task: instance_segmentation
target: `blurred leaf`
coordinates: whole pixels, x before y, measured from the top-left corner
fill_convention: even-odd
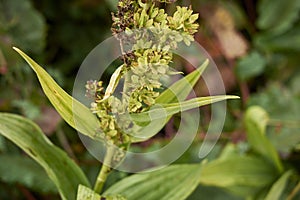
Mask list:
[[[264,50],[274,52],[280,51],[281,52],[290,52],[288,53],[295,52],[299,52],[300,50],[300,37],[299,39],[300,31],[300,25],[299,22],[296,26],[286,32],[282,34],[276,35],[272,33],[266,33],[258,35],[254,38],[254,44],[258,47],[263,49]]]
[[[75,163],[75,162],[68,157],[67,154],[57,147],[52,144],[44,134],[43,134],[38,126],[28,119],[17,115],[5,113],[0,113],[0,133],[5,137],[13,142],[23,150],[41,165],[45,170],[50,178],[54,183],[58,189],[63,200],[75,199],[76,194],[78,185],[81,184],[89,186],[89,182],[82,171]]]
[[[277,150],[281,152],[288,153],[294,148],[294,146],[300,142],[300,125],[299,127],[300,115],[299,111],[300,109],[300,100],[297,95],[292,93],[289,89],[278,84],[272,83],[267,88],[263,90],[259,93],[252,95],[248,103],[248,106],[254,105],[258,105],[262,107],[267,111],[270,116],[271,120],[269,123],[271,123],[268,129],[268,137]]]
[[[26,100],[13,100],[12,103],[12,105],[20,109],[21,110],[23,115],[28,118],[32,120],[37,119],[35,118],[39,117],[40,113],[39,107],[35,105],[31,102]]]
[[[266,59],[256,51],[251,52],[251,53],[239,60],[235,69],[236,74],[240,80],[246,80],[255,76],[259,75],[263,72],[266,65]]]
[[[201,166],[197,164],[191,165],[173,165],[160,170],[151,172],[133,175],[118,182],[111,187],[104,193],[105,195],[116,194],[121,194],[126,198],[130,200],[158,200],[156,199],[165,200],[175,199],[178,200],[183,200],[187,198],[193,191],[197,187],[199,180],[201,172]]]
[[[207,59],[201,66],[183,78],[176,82],[165,90],[157,99],[156,97],[156,102],[157,104],[168,103],[175,103],[179,101],[184,101],[190,93],[209,63]],[[141,133],[146,133],[148,137],[136,137],[132,139],[133,141],[131,142],[141,142],[146,140],[153,136],[162,129],[169,120],[171,117],[170,115],[164,122],[160,119],[153,120],[150,125],[149,125],[144,128],[145,127],[140,127],[140,129],[136,132]]]
[[[46,34],[46,30],[45,21],[42,15],[35,10],[31,4],[31,1],[27,0],[21,0],[23,1],[15,0],[11,0],[7,1],[0,1],[0,35],[2,40],[0,40],[0,44],[3,42],[9,46],[15,45],[17,46],[21,45],[27,51],[36,53],[42,50],[44,46]]]
[[[189,200],[197,200],[201,199],[206,200],[206,199],[213,200],[242,200],[242,198],[235,196],[227,192],[220,188],[214,187],[202,186],[198,186],[196,190],[186,199]]]
[[[0,152],[2,152],[6,150],[5,138],[1,135],[0,136]]]
[[[286,1],[278,0],[260,0],[258,6],[259,17],[257,23],[258,27],[263,30],[269,30],[273,32],[280,33],[281,33],[293,27],[294,22],[299,19],[300,3],[300,1],[296,0],[284,0]]]
[[[218,159],[211,162],[203,165],[201,174],[200,179],[200,184],[211,186],[220,187],[225,188],[232,191],[237,194],[243,196],[243,197],[252,196],[257,192],[274,181],[277,176],[277,172],[273,166],[265,162],[265,160],[257,157],[243,156],[237,156],[224,159]]]
[[[289,178],[292,174],[293,172],[291,170],[286,172],[274,183],[269,192],[265,198],[265,200],[280,200],[283,192],[286,186],[287,182]]]
[[[75,199],[80,200],[98,200],[102,199],[100,195],[96,193],[91,189],[85,186],[81,185],[79,185],[78,189],[77,198]]]
[[[24,53],[20,49],[14,48],[26,61],[31,67],[37,75],[44,92],[52,104],[61,116],[68,124],[81,133],[90,137],[94,138],[96,130],[99,126],[99,122],[89,109],[75,99],[74,99],[63,90],[51,77],[47,72],[29,57]]]
[[[12,184],[18,183],[23,185],[30,189],[38,192],[47,193],[57,193],[57,189],[53,183],[49,178],[41,166],[40,166],[35,162],[31,159],[27,157],[16,155],[11,155],[8,154],[4,155],[0,155],[0,163],[1,161],[0,170],[0,177],[1,181]]]
[[[266,128],[269,117],[266,111],[262,108],[258,106],[253,106],[249,108],[248,108],[245,115],[245,124],[247,131],[247,139],[254,151],[255,151],[263,156],[268,160],[274,164],[279,172],[283,172],[283,167],[278,155],[278,154],[275,148],[266,136]]]

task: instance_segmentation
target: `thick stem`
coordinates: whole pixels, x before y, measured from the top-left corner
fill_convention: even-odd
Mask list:
[[[108,146],[107,149],[106,155],[105,156],[104,161],[101,168],[96,180],[94,187],[94,190],[95,192],[100,194],[102,190],[107,178],[109,174],[112,170],[110,166],[113,155],[113,147]]]

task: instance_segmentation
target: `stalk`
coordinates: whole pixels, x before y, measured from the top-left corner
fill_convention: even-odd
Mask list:
[[[94,190],[95,192],[100,194],[102,190],[108,176],[112,170],[111,166],[110,168],[111,161],[113,157],[113,147],[108,145],[106,153],[104,160],[104,161],[98,175],[94,186]]]

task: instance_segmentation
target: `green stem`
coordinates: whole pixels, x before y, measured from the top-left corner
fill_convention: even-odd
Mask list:
[[[106,154],[104,160],[104,161],[101,168],[96,180],[94,187],[94,190],[95,192],[100,194],[102,190],[107,178],[109,174],[112,170],[110,166],[113,155],[113,147],[109,147],[108,145]]]

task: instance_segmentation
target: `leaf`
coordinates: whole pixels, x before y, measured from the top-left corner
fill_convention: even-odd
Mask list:
[[[112,95],[116,88],[119,82],[122,75],[122,71],[124,67],[124,65],[119,66],[116,70],[112,75],[108,86],[105,92],[105,94],[102,100],[100,101],[105,101],[107,99]]]
[[[77,200],[100,200],[101,198],[102,197],[98,194],[94,192],[94,191],[87,187],[82,185],[79,185],[78,190],[77,196]]]
[[[66,154],[66,153],[54,145],[49,140],[41,131],[39,127],[30,120],[20,116],[14,114],[4,113],[0,113],[0,133],[5,137],[13,142],[23,150],[43,167],[52,181],[53,181],[57,188],[60,194],[62,199],[66,200],[75,199],[78,185],[80,184],[84,185],[89,186],[89,183],[86,177],[82,171]]]
[[[296,20],[298,20],[299,13],[300,7],[300,1],[290,0],[284,0],[286,1],[278,0],[260,0],[258,6],[259,18],[258,16],[257,25],[258,27],[263,30],[269,30],[275,33],[281,33],[291,28]]]
[[[169,103],[174,103],[176,102],[185,100],[190,93],[194,86],[198,81],[200,77],[208,66],[209,62],[207,59],[201,66],[180,80],[176,82],[168,88],[156,98],[156,103],[164,104]]]
[[[195,191],[186,199],[189,200],[197,200],[201,199],[218,200],[242,200],[244,199],[233,195],[221,188],[199,185]]]
[[[255,151],[263,156],[275,165],[279,172],[283,172],[283,167],[276,150],[275,148],[268,139],[265,134],[267,123],[269,119],[268,115],[265,110],[258,106],[253,106],[247,109],[245,116],[245,124],[247,131],[247,138],[254,151]]]
[[[40,166],[31,159],[30,158],[18,155],[13,155],[7,154],[5,155],[0,155],[0,180],[3,182],[13,184],[17,183],[21,184],[30,189],[34,191],[45,193],[57,193],[55,186],[49,178],[41,166]]]
[[[223,159],[218,159],[206,164],[202,164],[202,170],[201,175],[199,180],[200,184],[225,188],[231,190],[235,193],[240,195],[244,197],[251,195],[256,192],[273,182],[277,175],[276,169],[271,165],[265,162],[265,160],[260,158],[247,156],[236,156]]]
[[[266,65],[266,59],[256,51],[254,51],[249,54],[241,59],[237,64],[235,71],[239,79],[244,80],[248,79],[261,74],[264,70]]]
[[[176,82],[168,88],[156,98],[156,103],[162,104],[163,103],[167,104],[168,103],[175,103],[179,101],[184,101],[190,93],[192,90],[194,86],[198,81],[200,77],[203,73],[207,66],[208,66],[209,62],[207,59],[201,66],[183,78]],[[131,142],[141,142],[146,140],[153,136],[162,129],[169,120],[172,117],[170,116],[164,121],[160,120],[162,119],[154,120],[151,123],[151,124],[145,127],[138,127],[138,131],[135,132],[140,133],[144,133],[145,135],[138,134],[138,136],[134,137]]]
[[[299,52],[300,50],[300,41],[299,37],[300,31],[300,24],[297,24],[296,26],[286,32],[282,34],[279,34],[265,33],[258,35],[254,38],[254,42],[255,46],[264,50],[264,51],[281,52],[289,52],[287,53],[295,52]]]
[[[120,195],[116,195],[110,196],[102,197],[91,189],[85,186],[81,185],[79,185],[78,189],[77,200],[103,200],[101,199],[110,200],[126,200],[125,198]]]
[[[279,84],[275,84],[273,83],[259,93],[252,95],[248,102],[248,106],[255,105],[260,106],[265,109],[268,113],[271,119],[268,123],[270,125],[267,130],[268,138],[277,150],[278,151],[285,154],[289,154],[293,150],[294,146],[300,142],[300,131],[299,127],[300,115],[299,111],[300,109],[300,100],[298,97],[298,93],[293,94],[293,92],[288,88]],[[281,126],[281,128],[277,127]]]
[[[14,51],[15,50],[22,56],[35,72],[37,75],[44,92],[52,104],[61,116],[68,124],[81,133],[90,137],[93,138],[97,129],[99,126],[99,122],[97,119],[88,108],[75,99],[74,99],[63,90],[52,78],[47,72],[34,61],[19,49],[14,47]]]
[[[4,45],[7,46],[18,45],[22,45],[26,51],[30,51],[35,53],[39,52],[43,49],[45,45],[46,35],[46,25],[44,17],[36,10],[34,8],[29,0],[25,0],[21,1],[17,0],[11,0],[7,1],[0,1],[0,23],[1,25],[0,30],[1,34],[1,38],[7,38],[4,40],[0,40],[0,46]]]
[[[116,194],[120,194],[129,200],[158,200],[168,200],[172,199],[181,200],[186,199],[194,190],[198,184],[201,172],[201,166],[196,164],[186,165],[173,165],[160,170],[146,173],[133,175],[118,182],[112,186],[104,193],[105,195]]]
[[[286,186],[287,182],[289,178],[293,173],[293,172],[294,171],[290,170],[286,172],[274,183],[269,192],[265,198],[265,200],[279,200]]]
[[[221,101],[228,99],[237,99],[240,97],[234,96],[226,95],[222,95],[220,96],[213,96],[205,97],[193,98],[193,99],[182,102],[166,104],[161,104],[156,108],[151,109],[148,111],[140,113],[135,113],[131,114],[132,119],[137,122],[149,122],[153,120],[162,119],[168,117],[166,116],[171,116],[177,113],[186,111],[195,108],[202,106],[207,105]]]

